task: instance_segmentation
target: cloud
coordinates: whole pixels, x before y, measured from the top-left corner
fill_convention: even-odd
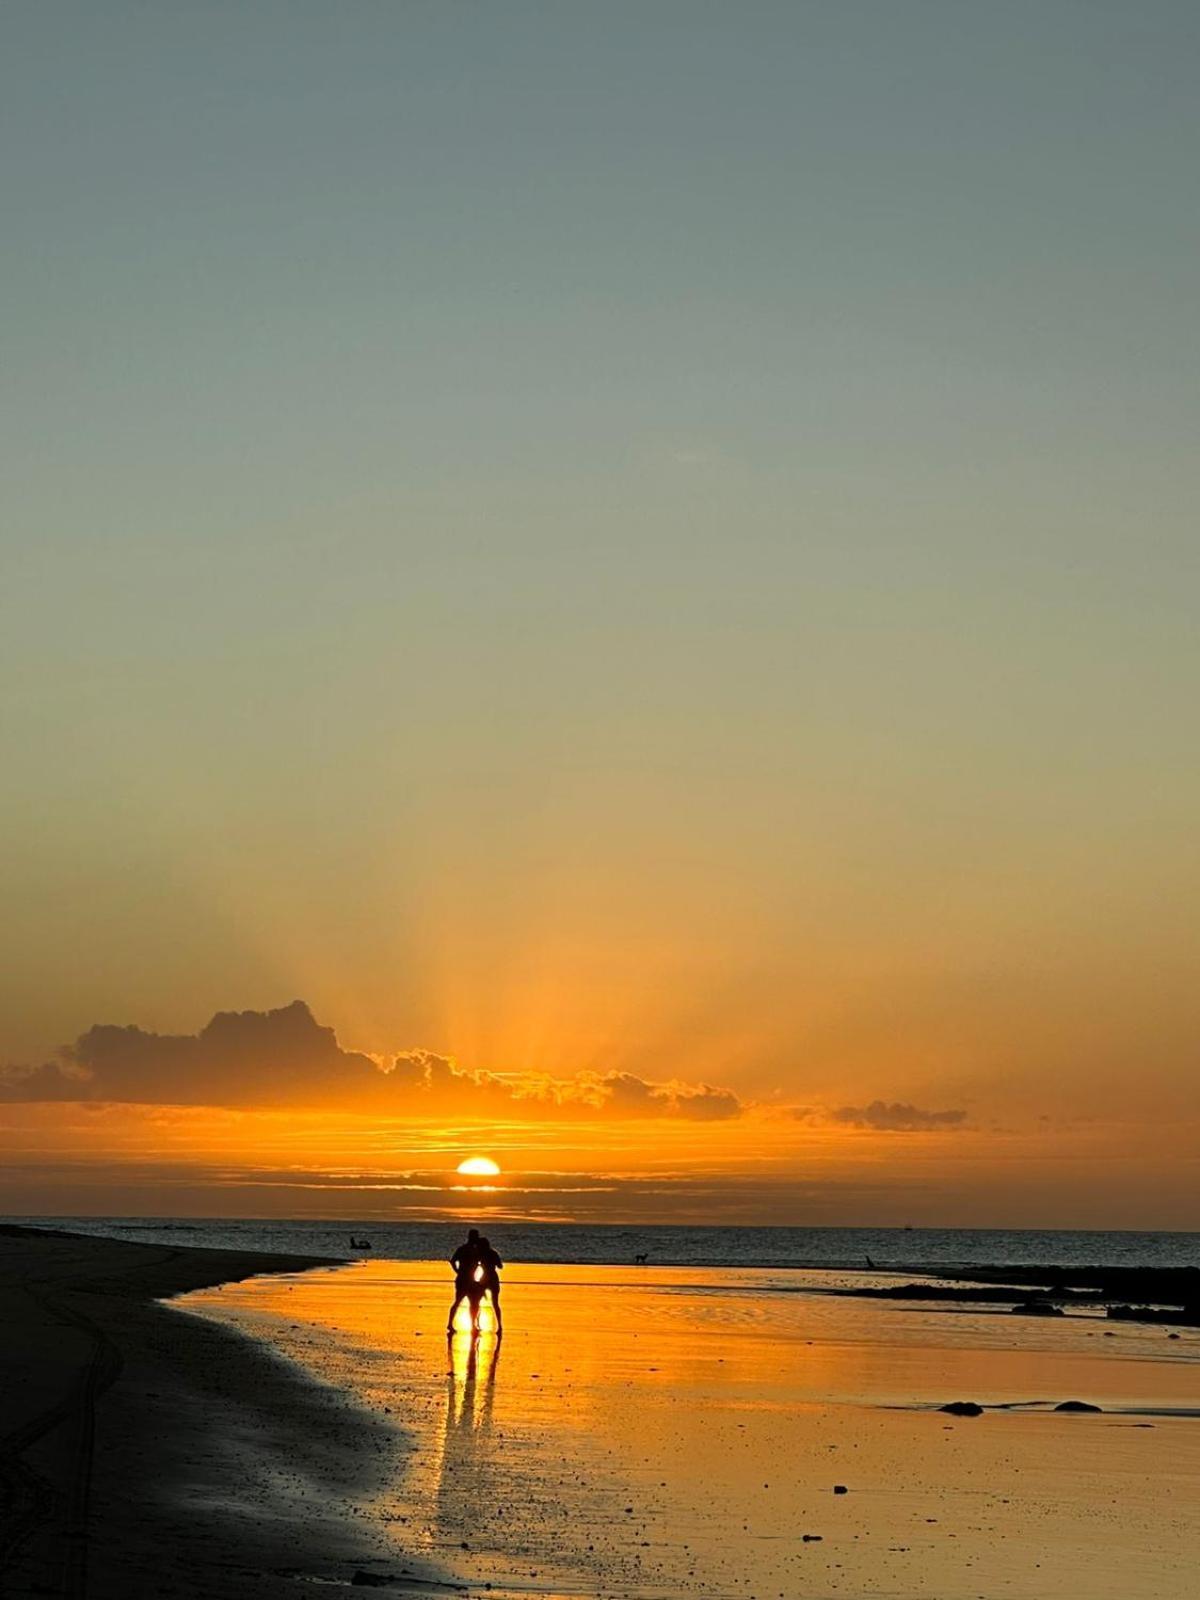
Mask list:
[[[60,1063],[47,1063],[24,1077],[9,1069],[4,1078],[3,1098],[16,1101],[74,1100],[186,1105],[273,1105],[333,1101],[342,1093],[355,1094],[379,1075],[370,1058],[341,1050],[332,1029],[321,1027],[300,1001],[272,1012],[217,1013],[198,1035],[162,1036],[131,1026],[96,1025],[60,1053]]]
[[[691,1085],[678,1082],[654,1083],[627,1072],[619,1072],[594,1080],[601,1104],[607,1110],[634,1115],[675,1115],[695,1120],[721,1120],[739,1115],[742,1107],[738,1097],[730,1091],[705,1084]]]
[[[115,1215],[152,1219],[142,1236],[158,1241],[191,1242],[194,1225],[162,1224],[164,1209],[176,1218],[279,1217],[314,1220],[317,1248],[344,1255],[346,1234],[331,1218],[356,1222],[507,1221],[709,1224],[716,1218],[730,1224],[761,1225],[787,1220],[806,1225],[868,1224],[903,1201],[907,1213],[920,1219],[925,1205],[945,1202],[942,1188],[927,1182],[846,1175],[799,1178],[688,1170],[646,1175],[600,1170],[507,1172],[499,1184],[486,1190],[464,1184],[442,1167],[395,1171],[386,1168],[334,1171],[323,1168],[221,1165],[165,1160],[46,1161],[40,1154],[36,1160],[0,1161],[0,1211],[28,1216]],[[525,1240],[524,1259],[538,1259],[533,1240]],[[765,1266],[772,1258],[770,1239],[762,1241]],[[669,1251],[669,1242],[653,1241],[655,1251]]]
[[[928,1110],[906,1103],[877,1100],[862,1108],[846,1106],[828,1113],[829,1120],[844,1125],[881,1131],[905,1132],[951,1130],[961,1127],[965,1121],[967,1113],[962,1109]]]
[[[412,1050],[382,1061],[340,1048],[333,1029],[319,1025],[301,1000],[274,1011],[218,1012],[197,1035],[157,1035],[133,1026],[95,1025],[51,1062],[30,1071],[10,1067],[0,1074],[0,1102],[70,1101],[243,1108],[298,1107],[405,1114],[628,1116],[718,1120],[739,1116],[743,1105],[732,1091],[703,1083],[647,1080],[626,1072],[580,1074],[567,1078],[472,1071],[430,1050]]]
[[[502,1111],[516,1108],[635,1117],[675,1116],[694,1120],[723,1119],[740,1115],[744,1107],[732,1091],[705,1084],[691,1084],[673,1080],[658,1083],[623,1071],[606,1074],[583,1073],[570,1078],[528,1075],[503,1076],[461,1068],[450,1058],[425,1051],[414,1051],[396,1057],[386,1077],[432,1107],[450,1111],[471,1109]]]
[[[73,1102],[88,1095],[88,1081],[53,1063],[46,1063],[32,1070],[13,1066],[0,1067],[0,1102]]]

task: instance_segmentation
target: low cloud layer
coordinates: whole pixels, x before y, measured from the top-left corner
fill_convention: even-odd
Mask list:
[[[60,1059],[31,1070],[9,1069],[0,1076],[0,1100],[11,1102],[102,1102],[233,1107],[301,1107],[402,1114],[517,1115],[522,1114],[721,1120],[739,1116],[744,1107],[732,1091],[702,1083],[648,1080],[623,1072],[581,1074],[567,1079],[475,1072],[459,1067],[452,1059],[421,1049],[380,1061],[341,1048],[332,1029],[318,1024],[303,1001],[276,1010],[217,1013],[198,1035],[156,1035],[131,1026],[96,1025],[60,1053]]]
[[[878,1131],[908,1132],[927,1131],[948,1131],[961,1127],[966,1119],[967,1111],[959,1109],[928,1110],[906,1103],[876,1100],[864,1107],[846,1106],[830,1112],[829,1120],[843,1125]]]
[[[903,1176],[823,1174],[818,1178],[684,1171],[644,1175],[604,1171],[509,1173],[487,1190],[462,1182],[442,1167],[402,1171],[366,1168],[348,1172],[291,1165],[286,1169],[230,1163],[217,1168],[187,1162],[110,1160],[65,1163],[0,1161],[0,1208],[9,1214],[48,1217],[99,1215],[197,1217],[280,1217],[317,1220],[331,1256],[345,1254],[346,1232],[329,1218],[358,1222],[433,1222],[455,1217],[497,1226],[504,1222],[592,1222],[754,1225],[777,1223],[782,1217],[813,1226],[837,1225],[848,1217],[858,1224],[888,1213],[902,1200],[906,1215],[921,1219],[926,1205],[942,1196],[933,1184]],[[199,1243],[193,1225],[157,1220],[144,1236],[173,1243]]]

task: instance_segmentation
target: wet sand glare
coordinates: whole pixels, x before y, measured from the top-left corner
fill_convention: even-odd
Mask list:
[[[405,1553],[434,1562],[451,1578],[492,1595],[744,1596],[1040,1597],[1081,1593],[1118,1600],[1185,1593],[1199,1549],[1192,1507],[1200,1480],[1200,1420],[1176,1413],[1200,1407],[1200,1339],[1167,1342],[1158,1328],[1123,1327],[1110,1339],[1102,1321],[1077,1317],[1043,1324],[988,1311],[946,1312],[787,1292],[799,1275],[755,1270],[519,1266],[506,1272],[506,1337],[444,1339],[450,1282],[441,1264],[379,1261],[203,1291],[178,1304],[245,1329],[396,1427],[388,1466],[384,1489],[356,1509],[394,1534],[399,1572]],[[943,1415],[935,1407],[964,1397],[1013,1408],[966,1420]],[[1077,1397],[1106,1407],[1101,1416],[1054,1416],[1039,1407]]]

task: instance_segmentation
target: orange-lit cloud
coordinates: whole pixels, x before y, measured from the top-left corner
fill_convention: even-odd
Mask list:
[[[26,1073],[10,1068],[0,1089],[0,1097],[12,1102],[68,1101],[238,1107],[328,1107],[339,1110],[405,1114],[564,1113],[572,1116],[675,1117],[698,1121],[724,1120],[742,1114],[742,1101],[729,1089],[677,1080],[651,1081],[628,1072],[584,1073],[565,1078],[517,1073],[503,1075],[460,1068],[453,1059],[425,1050],[408,1051],[382,1061],[340,1047],[333,1029],[318,1024],[302,1000],[276,1010],[217,1013],[198,1035],[157,1035],[132,1026],[95,1025],[61,1053],[63,1058]]]
[[[93,1027],[45,1067],[0,1075],[0,1209],[11,1214],[215,1215],[433,1219],[466,1212],[501,1220],[863,1224],[903,1221],[966,1225],[1153,1226],[1188,1226],[1194,1212],[1195,1118],[1154,1124],[1126,1116],[1071,1118],[1014,1110],[973,1086],[905,1076],[886,1094],[882,1065],[869,1094],[850,1081],[798,1103],[766,1080],[754,1098],[685,1077],[652,1078],[615,1067],[567,1074],[472,1071],[431,1050],[377,1056],[348,1050],[297,1001],[276,1011],[220,1013],[195,1035],[156,1034],[134,1027]],[[455,1172],[464,1155],[482,1148],[502,1170],[479,1185]]]

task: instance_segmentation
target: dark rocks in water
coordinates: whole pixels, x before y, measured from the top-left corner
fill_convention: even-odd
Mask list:
[[[1054,1407],[1055,1412],[1062,1413],[1100,1413],[1102,1408],[1093,1404],[1077,1400],[1067,1400]]]
[[[972,1306],[1010,1303],[1010,1309],[1025,1315],[1053,1316],[1061,1314],[1060,1307],[1077,1305],[1084,1309],[1107,1308],[1108,1316],[1123,1320],[1200,1328],[1200,1268],[1083,1268],[1010,1266],[1001,1268],[963,1268],[937,1274],[941,1281],[875,1284],[831,1291],[853,1297]]]
[[[1055,1285],[1043,1289],[1028,1283],[1022,1286],[1011,1283],[981,1285],[906,1282],[832,1290],[828,1292],[849,1297],[890,1301],[927,1302],[953,1307],[994,1306],[1036,1315],[1055,1315],[1057,1307],[1096,1310],[1106,1307],[1107,1297],[1100,1288]]]
[[[946,1284],[901,1283],[833,1291],[847,1297],[989,1305],[1030,1299],[1033,1293],[1029,1286],[969,1286]],[[1090,1291],[1069,1291],[1064,1291],[1065,1298],[1077,1298],[1087,1303],[1095,1303],[1096,1295]]]
[[[1149,1305],[1130,1305],[1123,1304],[1108,1306],[1107,1315],[1110,1319],[1169,1325],[1200,1327],[1200,1304],[1188,1304],[1178,1308]]]
[[[964,1283],[1007,1285],[1018,1283],[1039,1288],[1058,1297],[1068,1290],[1091,1290],[1104,1300],[1193,1307],[1200,1307],[1200,1267],[1072,1267],[1048,1264],[1037,1266],[1026,1264],[989,1267],[962,1267],[938,1275]]]
[[[848,1489],[847,1486],[840,1484],[835,1484],[832,1492],[836,1495],[843,1495],[848,1493]]]
[[[958,1416],[971,1417],[982,1415],[984,1410],[983,1406],[975,1402],[967,1401],[954,1401],[941,1406],[939,1410],[944,1413]]]

